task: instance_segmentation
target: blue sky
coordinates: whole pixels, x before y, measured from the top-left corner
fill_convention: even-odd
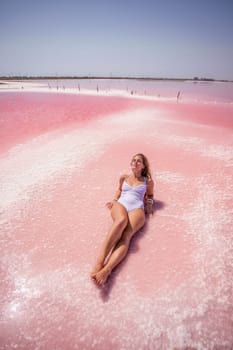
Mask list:
[[[219,79],[233,79],[233,0],[227,0],[143,0],[48,0],[0,0],[0,46],[1,50],[0,75],[76,75],[133,76],[184,78],[196,76]]]

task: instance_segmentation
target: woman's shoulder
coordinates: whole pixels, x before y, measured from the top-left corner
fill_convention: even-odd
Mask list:
[[[154,185],[154,182],[151,176],[150,176],[146,178],[146,181],[147,185],[152,185],[150,186]]]
[[[120,177],[120,182],[122,182],[128,178],[130,176],[127,174],[122,174]]]

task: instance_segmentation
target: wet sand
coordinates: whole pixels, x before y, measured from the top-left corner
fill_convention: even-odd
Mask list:
[[[1,341],[3,349],[186,349],[231,349],[233,345],[232,326],[232,253],[233,133],[233,106],[229,104],[192,104],[152,101],[134,98],[19,92],[0,95],[1,113],[1,149],[0,153],[1,185]],[[120,174],[128,172],[131,155],[141,151],[148,156],[156,184],[154,214],[134,237],[127,258],[112,274],[107,284],[101,289],[88,277],[102,241],[111,222],[109,213],[104,204],[114,196]]]

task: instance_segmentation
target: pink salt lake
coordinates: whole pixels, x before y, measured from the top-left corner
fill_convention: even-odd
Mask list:
[[[163,102],[116,97],[20,92],[0,92],[1,150],[0,156],[1,196],[0,222],[1,228],[1,305],[0,348],[5,349],[158,349],[233,349],[232,298],[232,257],[233,129],[233,107],[231,103]],[[131,156],[138,152],[144,152],[149,159],[156,184],[154,214],[147,222],[144,228],[135,235],[127,258],[112,274],[107,284],[99,289],[88,276],[97,255],[98,250],[111,222],[109,211],[104,204],[114,196],[120,174],[128,172]]]

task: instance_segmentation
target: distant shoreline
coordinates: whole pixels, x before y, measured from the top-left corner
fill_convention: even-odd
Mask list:
[[[0,76],[0,80],[5,81],[10,81],[15,80],[19,81],[32,80],[59,80],[63,79],[70,80],[74,79],[79,80],[100,80],[98,79],[105,80],[130,80],[151,81],[169,81],[182,82],[186,81],[199,82],[228,82],[232,83],[233,81],[233,80],[216,79],[208,78],[200,78],[196,77],[192,78],[169,78],[147,77],[138,77],[118,76],[120,77],[114,76],[110,77],[102,76],[9,76]]]

